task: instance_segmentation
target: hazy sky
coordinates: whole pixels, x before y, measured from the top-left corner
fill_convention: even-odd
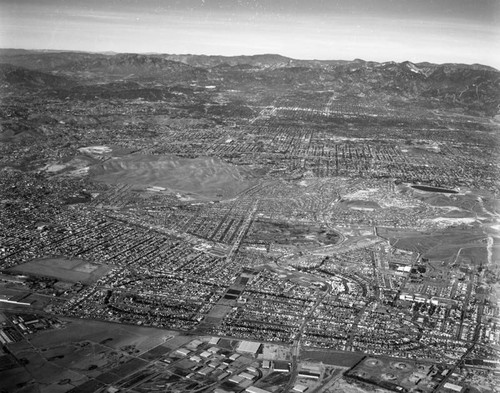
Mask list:
[[[232,55],[266,53],[275,53],[302,59],[362,59],[380,61],[414,61],[480,63],[500,68],[500,0],[0,0],[0,48],[63,49],[94,51],[181,53]]]

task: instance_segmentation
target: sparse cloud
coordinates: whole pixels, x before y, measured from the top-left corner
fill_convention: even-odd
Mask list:
[[[374,60],[403,60],[441,62],[472,62],[500,66],[500,58],[490,49],[499,43],[499,29],[496,24],[480,23],[492,2],[485,0],[469,20],[456,9],[445,18],[442,12],[430,13],[436,6],[425,8],[425,1],[418,7],[410,6],[407,13],[400,11],[396,18],[393,13],[372,12],[359,6],[359,2],[348,3],[340,1],[337,8],[331,6],[331,2],[314,1],[307,7],[301,7],[302,2],[290,1],[288,7],[284,2],[246,1],[241,2],[188,0],[181,2],[147,0],[143,3],[129,1],[73,2],[50,1],[33,3],[28,1],[17,3],[2,0],[0,4],[3,14],[0,29],[0,45],[7,47],[44,48],[50,44],[50,49],[108,50],[132,52],[196,53],[229,55],[274,52],[297,58],[340,58],[345,59],[362,58]],[[387,0],[376,0],[382,10],[387,7]],[[470,9],[459,0],[457,7]],[[325,13],[308,11],[319,11],[323,7]],[[296,12],[299,8],[309,12]]]

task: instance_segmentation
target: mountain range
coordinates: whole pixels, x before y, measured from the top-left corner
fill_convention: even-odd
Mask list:
[[[299,60],[273,54],[228,57],[222,56],[155,54],[109,54],[62,51],[32,51],[9,49],[1,49],[0,54],[0,85],[5,92],[11,89],[49,90],[60,95],[66,95],[72,98],[82,97],[123,98],[140,97],[144,93],[147,99],[164,99],[170,95],[168,89],[208,85],[226,89],[247,90],[262,88],[283,91],[295,89],[314,90],[321,86],[352,102],[358,99],[368,100],[383,97],[386,102],[416,102],[420,105],[434,107],[441,105],[471,114],[491,116],[497,115],[500,102],[500,72],[494,68],[482,65],[414,63],[408,61],[400,63],[392,62],[379,63],[357,59],[352,61]]]

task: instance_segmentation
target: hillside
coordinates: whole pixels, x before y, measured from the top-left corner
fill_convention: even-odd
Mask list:
[[[79,97],[126,98],[163,99],[171,96],[164,91],[172,86],[209,85],[218,86],[247,93],[256,89],[268,89],[278,91],[315,90],[319,85],[333,92],[341,99],[352,102],[381,100],[381,105],[406,105],[410,103],[429,109],[444,108],[470,114],[492,116],[497,114],[500,103],[500,71],[481,65],[413,63],[409,62],[397,63],[393,62],[379,63],[361,60],[339,61],[298,60],[272,54],[228,57],[218,56],[151,54],[104,54],[73,52],[37,52],[9,50],[0,50],[0,61],[2,65],[0,79],[3,83],[62,89],[63,93],[74,99]],[[76,81],[78,85],[88,87],[75,89],[69,95],[66,90],[75,87],[68,81]]]

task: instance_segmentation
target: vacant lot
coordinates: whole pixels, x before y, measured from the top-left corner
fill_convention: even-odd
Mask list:
[[[486,247],[487,236],[480,228],[474,227],[451,227],[438,231],[422,233],[401,231],[398,233],[383,228],[377,229],[377,233],[381,236],[388,239],[393,247],[400,249],[421,253],[423,257],[431,259],[446,260],[450,261],[454,260],[461,249],[467,249],[472,248],[475,250],[467,251],[464,255],[470,254],[471,259],[476,260],[485,254],[481,249]]]
[[[55,278],[62,281],[75,282],[81,282],[86,284],[90,284],[96,281],[102,276],[112,269],[105,265],[92,264],[83,260],[79,259],[53,258],[44,258],[42,259],[36,259],[31,261],[14,267],[8,270],[14,273],[18,273],[39,276]]]

